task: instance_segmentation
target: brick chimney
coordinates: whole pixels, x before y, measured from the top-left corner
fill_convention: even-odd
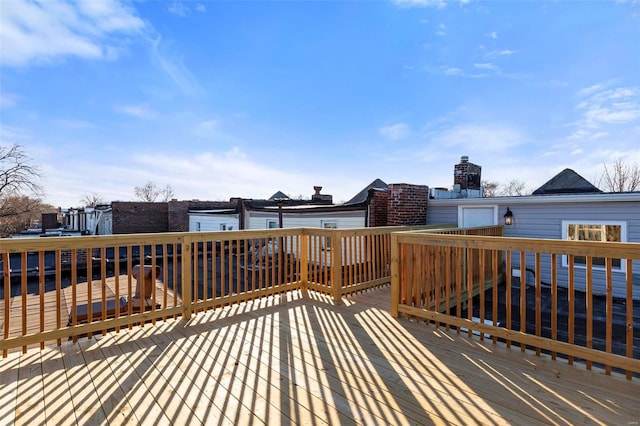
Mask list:
[[[321,204],[332,204],[332,195],[325,194],[321,194],[322,186],[315,186],[313,187],[315,192],[312,196],[311,198],[312,202],[315,202]]]
[[[468,189],[473,190],[477,190],[481,189],[481,167],[475,164],[469,162],[469,156],[462,156],[459,164],[454,166],[454,188],[457,184],[461,190]]]

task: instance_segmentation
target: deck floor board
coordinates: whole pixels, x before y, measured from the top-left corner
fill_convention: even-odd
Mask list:
[[[304,296],[297,292],[278,295],[196,314],[189,322],[171,319],[80,340],[21,353],[16,351],[0,361],[0,424],[62,424],[66,423],[107,424],[441,424],[635,424],[640,421],[640,385],[637,378],[629,382],[620,373],[607,376],[598,367],[588,372],[582,364],[571,366],[562,361],[493,343],[405,318],[394,319],[388,314],[390,291],[388,287],[344,298],[339,304],[314,293]]]

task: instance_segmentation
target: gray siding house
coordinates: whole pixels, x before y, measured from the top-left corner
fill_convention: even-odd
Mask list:
[[[555,191],[551,184],[558,181],[560,174],[534,192],[542,195],[503,197],[444,199],[429,199],[427,213],[427,225],[456,223],[462,227],[504,224],[504,216],[508,209],[513,213],[513,224],[504,226],[504,236],[522,238],[585,240],[600,241],[640,242],[640,192],[604,193],[594,187],[590,193],[584,184],[572,188],[560,185]],[[613,279],[613,297],[625,297],[626,285],[626,274],[623,260],[614,262]],[[605,275],[603,268],[593,265],[593,290],[595,294],[606,294]],[[534,255],[527,255],[526,265],[520,265],[517,256],[513,260],[514,277],[534,270]],[[557,265],[559,285],[567,282],[567,256],[559,256]],[[640,300],[640,262],[633,261],[634,279],[633,297]],[[576,261],[576,290],[585,290],[585,273],[584,267]],[[550,284],[550,256],[542,256],[543,268],[540,280]],[[560,172],[575,182],[574,176],[566,171]]]

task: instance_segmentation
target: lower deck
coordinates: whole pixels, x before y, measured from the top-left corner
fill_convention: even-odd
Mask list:
[[[640,423],[640,385],[617,374],[608,377],[598,369],[587,371],[582,365],[567,366],[564,360],[555,361],[493,343],[403,318],[395,319],[389,315],[390,287],[384,288],[344,298],[339,304],[313,293],[303,297],[298,291],[200,313],[187,322],[177,319],[86,339],[22,353],[10,352],[8,358],[0,359],[0,424],[292,424],[625,424]]]

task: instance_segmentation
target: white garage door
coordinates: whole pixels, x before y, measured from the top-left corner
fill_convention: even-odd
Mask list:
[[[467,227],[490,226],[497,225],[497,206],[492,206],[488,207],[482,206],[484,207],[459,207],[458,222],[458,227]]]

